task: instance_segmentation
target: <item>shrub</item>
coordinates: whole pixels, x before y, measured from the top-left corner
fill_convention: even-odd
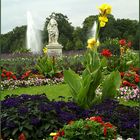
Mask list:
[[[64,127],[57,133],[56,134],[53,138],[54,139],[65,140],[63,139],[74,140],[86,140],[84,139],[93,140],[107,140],[116,138],[116,129],[111,123],[107,122],[106,123],[102,121],[102,118],[98,116],[94,117],[92,117],[88,119],[88,118],[85,120],[80,119],[80,120],[74,122],[74,121],[68,124],[69,125],[64,125]]]
[[[114,39],[108,39],[104,42],[102,43],[98,49],[99,52],[102,52],[103,49],[109,49],[113,55],[115,55],[119,56],[120,54],[120,46],[118,38]]]
[[[23,133],[27,139],[32,139],[36,140],[46,138],[50,133],[51,132],[63,127],[64,123],[68,123],[71,120],[75,120],[79,118],[79,113],[83,111],[75,104],[71,102],[67,102],[67,103],[62,101],[56,102],[55,101],[51,102],[48,99],[44,94],[38,95],[31,95],[23,94],[19,96],[14,96],[8,97],[4,100],[3,100],[1,104],[2,106],[1,122],[2,122],[1,126],[2,134],[3,139],[8,139],[12,138],[13,139],[17,139],[21,133]]]
[[[98,105],[93,106],[91,109],[93,112],[90,111],[86,111],[83,115],[83,116],[87,114],[87,117],[93,115],[98,115],[102,116],[104,121],[108,121],[110,122],[118,128],[118,132],[124,139],[131,138],[136,138],[134,139],[139,140],[139,108],[137,107],[130,107],[122,105],[120,105],[118,101],[112,100],[105,100],[104,102]]]
[[[37,62],[35,66],[36,69],[42,74],[47,77],[53,77],[56,73],[60,72],[58,69],[58,67],[55,61],[55,60],[54,56],[53,58],[51,58],[46,55],[46,56],[39,57],[37,60]]]

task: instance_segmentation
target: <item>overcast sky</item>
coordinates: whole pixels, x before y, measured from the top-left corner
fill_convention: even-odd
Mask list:
[[[139,0],[1,0],[1,27],[2,33],[6,33],[6,32],[10,31],[17,26],[27,25],[27,11],[31,12],[35,23],[39,29],[43,29],[46,17],[48,17],[52,12],[56,12],[61,13],[67,16],[74,27],[75,26],[82,26],[82,22],[83,22],[85,18],[91,15],[95,15],[99,13],[98,12],[97,6],[99,6],[103,3],[107,3],[111,5],[112,7],[112,14],[113,14],[115,18],[127,18],[139,20]]]

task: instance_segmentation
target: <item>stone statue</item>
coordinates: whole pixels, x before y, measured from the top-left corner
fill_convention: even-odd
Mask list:
[[[58,25],[55,19],[55,15],[52,15],[52,17],[49,22],[47,27],[49,38],[49,44],[58,44],[58,39],[59,33],[57,25],[58,27]]]

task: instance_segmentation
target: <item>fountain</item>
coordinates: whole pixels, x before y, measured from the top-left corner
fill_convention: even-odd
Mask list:
[[[97,28],[97,24],[95,20],[94,23],[91,29],[91,36],[95,38],[96,38]]]
[[[26,45],[27,49],[32,50],[30,51],[34,54],[40,54],[42,49],[41,48],[42,43],[41,42],[41,34],[39,30],[37,29],[34,23],[31,13],[28,11],[27,14],[27,27],[26,38],[27,40]]]
[[[97,24],[95,20],[94,23],[91,29],[90,30],[89,34],[88,35],[89,38],[96,38],[97,30]]]

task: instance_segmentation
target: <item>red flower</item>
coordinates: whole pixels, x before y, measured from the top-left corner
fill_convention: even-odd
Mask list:
[[[105,126],[104,128],[104,136],[106,136],[107,132],[107,128]]]
[[[60,134],[60,133],[59,131],[56,135],[56,136],[53,137],[53,140],[57,140],[59,138]]]
[[[121,39],[120,41],[119,39],[119,43],[121,46],[125,46],[126,44],[126,40],[125,39]]]
[[[22,75],[21,79],[23,79],[29,76],[31,72],[30,70],[26,72]]]
[[[11,72],[7,71],[9,72],[6,72],[6,76],[9,77],[11,76]]]
[[[135,76],[135,82],[138,83],[140,82],[140,81],[139,77]]]
[[[21,133],[19,137],[18,136],[18,140],[26,140],[26,138],[24,134],[25,133]]]
[[[126,86],[131,86],[131,83],[125,80],[124,82],[123,80],[123,85]]]
[[[104,124],[105,127],[112,128],[114,126],[110,123],[108,122]]]
[[[65,135],[65,133],[63,129],[60,133],[60,137],[61,136]]]
[[[103,123],[102,118],[99,116],[95,117],[90,117],[90,119],[89,120],[98,122],[99,123]]]
[[[108,57],[112,56],[112,54],[109,49],[103,49],[101,53],[102,56]]]
[[[8,77],[7,76],[7,80],[10,80],[12,78]]]
[[[11,77],[15,80],[17,80],[16,76],[14,75]]]
[[[129,41],[127,44],[127,48],[128,46],[129,48],[132,46],[132,42]]]
[[[58,138],[58,136],[54,136],[53,139],[53,140],[57,140]]]
[[[125,73],[124,72],[120,72],[121,77],[123,77]]]
[[[3,73],[2,72],[1,77],[5,77],[5,74]]]
[[[104,128],[104,136],[106,136],[107,132],[107,128],[112,128],[114,126],[110,123],[108,122],[103,124]]]

